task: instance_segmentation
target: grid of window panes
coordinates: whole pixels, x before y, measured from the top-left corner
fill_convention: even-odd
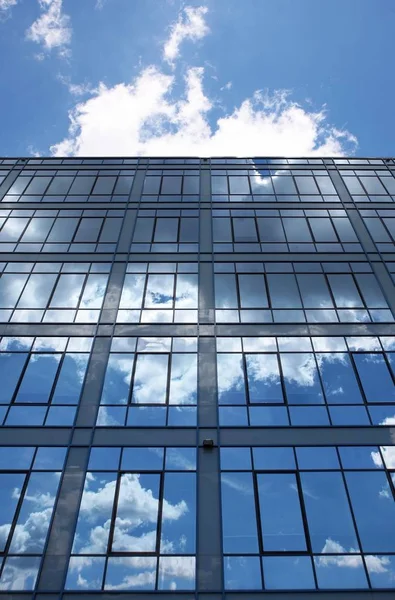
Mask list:
[[[345,210],[339,209],[280,209],[230,209],[212,209],[214,252],[325,252],[329,253],[346,252],[363,252],[362,248]]]
[[[383,209],[372,210],[374,209],[361,209],[360,214],[379,252],[394,252],[395,248],[395,216],[394,211]]]
[[[364,169],[366,170],[341,170],[339,171],[350,194],[355,202],[393,202],[395,199],[395,172],[388,169],[372,170]]]
[[[5,322],[14,322],[25,323],[30,322],[59,323],[98,323],[112,263],[37,263],[12,263],[0,263],[0,321]]]
[[[53,210],[8,210],[0,209],[0,252],[72,252],[76,253],[85,252],[97,252],[102,253],[115,252],[124,215],[124,210]]]
[[[257,263],[214,263],[215,303],[216,323],[275,323],[390,322],[394,319],[370,265],[366,262],[349,263],[345,262],[327,263]]]
[[[145,448],[124,447],[92,448],[77,524],[65,588],[71,590],[94,590],[123,591],[154,590],[186,590],[195,589],[196,504],[196,448],[149,447]]]
[[[179,210],[175,209],[159,210],[139,209],[131,246],[131,252],[190,252],[197,253],[199,249],[199,209],[185,209]]]
[[[197,323],[198,295],[198,263],[128,263],[117,316],[117,323]]]
[[[62,447],[4,447],[0,448],[0,472],[1,522],[0,551],[1,558],[0,567],[0,591],[27,590],[34,589],[45,545],[67,449]]]
[[[149,169],[145,177],[141,200],[144,202],[178,202],[182,201],[187,202],[199,202],[199,197],[200,184],[199,175],[199,170],[192,169],[182,170],[171,169],[173,170]]]
[[[84,381],[90,355],[93,339],[80,337],[4,337],[0,341],[0,424],[7,426],[72,426],[74,421]]]
[[[65,202],[101,202],[105,203],[112,202],[127,202],[134,178],[135,170],[36,170],[24,169],[1,200],[5,202],[21,202],[25,203],[50,202],[54,203]]]
[[[286,202],[315,202],[319,201],[334,202],[340,202],[339,198],[327,171],[306,169],[294,170],[271,170],[258,167],[254,169],[230,169],[224,170],[212,168],[211,172],[212,202],[223,202],[227,201],[236,202],[248,201],[269,202],[281,201]]]
[[[229,590],[287,590],[393,588],[395,566],[395,446],[301,447],[257,447],[221,448],[222,527],[223,531],[225,588]]]
[[[97,421],[98,426],[162,427],[167,426],[183,427],[196,426],[197,418],[197,339],[176,337],[172,338],[143,337],[135,338],[127,338],[113,337],[106,370]]]
[[[394,384],[395,362],[395,337],[375,337],[245,337],[241,338],[217,337],[217,372],[219,415],[220,425],[225,427],[268,426],[349,426],[390,425],[395,420],[395,388]]]

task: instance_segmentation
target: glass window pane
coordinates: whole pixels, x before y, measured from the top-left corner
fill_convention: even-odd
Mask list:
[[[178,238],[178,228],[179,218],[157,218],[156,223],[154,239],[155,242],[177,242]]]
[[[44,242],[49,232],[54,221],[54,218],[48,218],[34,217],[30,222],[23,235],[20,242]]]
[[[0,353],[0,379],[1,383],[0,390],[0,404],[8,404],[11,400],[28,355],[24,353]]]
[[[253,274],[251,275],[244,274],[238,276],[241,308],[264,308],[268,307],[268,303],[264,275]]]
[[[75,242],[97,242],[99,235],[103,222],[103,218],[94,218],[91,217],[87,218],[82,218],[81,220],[74,239]]]
[[[235,275],[227,274],[214,274],[215,286],[215,304],[216,308],[237,308],[238,304]]]
[[[101,308],[108,280],[108,275],[94,274],[88,276],[81,301],[80,308]]]
[[[246,355],[246,361],[248,384],[250,403],[283,403],[283,396],[277,355],[273,354],[254,355]]]
[[[155,552],[156,546],[157,525],[159,504],[159,492],[160,476],[156,474],[139,474],[125,473],[121,477],[115,524],[112,545],[112,551],[133,552],[144,550],[146,552]],[[144,506],[144,511],[138,509],[139,505]],[[176,509],[170,505],[169,510]],[[139,504],[135,504],[139,497]]]
[[[179,241],[186,243],[197,243],[199,240],[199,218],[188,218],[182,217],[180,225],[180,232]]]
[[[54,224],[48,237],[47,242],[55,242],[59,243],[64,242],[64,243],[71,242],[74,236],[77,226],[79,222],[79,218],[67,217],[69,218],[56,219]]]
[[[197,398],[197,354],[173,354],[171,364],[171,372],[169,398],[169,404],[185,405],[186,404],[196,404]]]
[[[329,284],[336,303],[337,308],[363,308],[363,304],[354,281],[352,275],[342,274],[329,274],[328,277]]]
[[[234,242],[254,242],[258,241],[257,237],[257,233],[255,223],[255,219],[251,218],[240,217],[236,217],[232,219],[233,224],[234,236]]]
[[[47,195],[66,195],[68,192],[74,178],[71,176],[57,176],[53,178],[53,179],[47,191]]]
[[[247,176],[239,176],[233,177],[229,177],[229,182],[230,194],[250,194],[249,184]]]
[[[218,218],[214,217],[212,220],[213,226],[213,242],[232,242],[232,233],[231,229],[230,218]]]
[[[96,181],[95,185],[92,192],[93,195],[108,194],[112,194],[115,185],[116,177],[106,176],[99,176]]]
[[[52,403],[67,404],[78,404],[88,362],[89,356],[88,354],[66,354],[61,369],[56,385],[52,399]]]
[[[345,472],[346,480],[361,542],[364,552],[395,552],[395,502],[385,473],[381,471],[371,472]]]
[[[285,242],[286,240],[281,220],[280,218],[257,218],[260,241],[263,242]]]
[[[9,218],[5,224],[2,228],[0,232],[0,242],[9,242],[18,241],[21,235],[29,221],[29,218],[23,218],[20,217],[16,218]]]
[[[308,219],[314,238],[315,242],[338,242],[337,237],[330,219],[321,217],[322,218],[310,218]]]
[[[319,192],[313,177],[311,176],[296,176],[295,179],[298,189],[300,194],[318,194]]]
[[[327,401],[330,404],[359,404],[363,402],[359,388],[350,359],[349,355],[345,353],[323,353],[316,356]]]
[[[133,242],[147,242],[151,243],[152,239],[154,224],[155,219],[147,217],[140,217],[136,219],[136,225],[133,236]]]
[[[25,373],[16,398],[16,402],[37,403],[48,403],[49,397],[57,372],[61,357],[59,354],[31,354]]]
[[[305,218],[284,217],[282,220],[288,242],[311,242],[313,241]]]
[[[55,274],[33,274],[28,278],[30,279],[25,287],[18,304],[18,308],[44,308],[46,307],[52,291],[57,275]]]
[[[324,401],[320,381],[313,353],[285,353],[280,355],[285,387],[289,404],[322,404]]]
[[[96,178],[89,176],[77,176],[74,180],[69,192],[70,195],[89,195],[91,191]]]
[[[384,359],[383,354],[353,354],[353,356],[362,385],[365,394],[368,402],[395,402],[395,388],[391,376]]]
[[[296,478],[294,474],[279,474],[258,474],[257,478],[259,498],[261,526],[264,550],[281,552],[288,551],[306,551],[306,543]]]
[[[137,357],[132,396],[131,403],[140,404],[164,404],[166,399],[168,364],[168,354],[139,354]]]
[[[218,382],[219,404],[245,404],[246,401],[245,397],[244,374],[242,363],[242,354],[217,354],[217,374]]]
[[[0,279],[0,308],[13,308],[15,305],[23,289],[29,275],[21,274],[3,274]]]
[[[134,354],[118,354],[112,353],[109,358],[105,377],[101,399],[101,404],[126,404],[128,401],[129,391],[132,373]]]
[[[286,195],[294,194],[298,194],[292,177],[286,176],[273,176],[272,179],[274,187],[276,194],[288,194]]]
[[[358,544],[342,477],[340,472],[302,472],[300,475],[308,525],[313,552],[345,554],[358,551]]]
[[[174,290],[174,275],[150,274],[148,277],[147,289],[146,289],[144,306],[147,308],[173,308]]]
[[[263,564],[265,585],[265,589],[270,590],[283,590],[314,589],[315,587],[311,558],[306,556],[265,556],[263,559]]]
[[[162,181],[161,194],[181,194],[181,190],[182,176],[163,176]]]
[[[304,307],[307,308],[333,308],[333,304],[324,275],[320,274],[299,274],[296,275]]]
[[[162,522],[160,546],[160,550],[162,554],[194,554],[196,550],[196,542],[195,538],[196,526],[196,475],[193,473],[166,473],[165,476],[163,496],[164,510],[162,517]],[[175,514],[170,517],[166,514],[166,510],[172,510]]]
[[[76,308],[78,305],[86,275],[78,274],[63,274],[59,277],[50,305],[51,307],[62,308]]]
[[[269,291],[271,302],[273,308],[301,308],[302,306],[296,281],[295,276],[290,274],[269,274],[267,276]]]
[[[330,178],[331,177],[323,176],[316,176],[315,178],[321,193],[322,194],[336,194],[336,191]]]
[[[221,474],[221,483],[223,548],[225,553],[238,554],[242,552],[253,553],[258,553],[258,541],[253,482],[251,473],[227,473]]]

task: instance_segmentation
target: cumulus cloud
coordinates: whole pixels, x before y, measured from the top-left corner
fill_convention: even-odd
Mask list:
[[[163,59],[173,66],[175,60],[180,56],[180,44],[186,39],[196,41],[203,38],[210,32],[204,18],[208,11],[208,8],[203,6],[195,8],[188,6],[183,9],[179,14],[177,22],[171,26],[169,38],[166,41],[163,48]]]
[[[101,82],[87,100],[79,103],[69,111],[70,126],[68,136],[50,149],[53,156],[126,155],[195,156],[220,156],[289,155],[293,156],[340,155],[353,152],[357,144],[356,138],[347,131],[340,131],[329,124],[325,107],[315,112],[311,112],[292,100],[289,91],[257,91],[227,114],[213,121],[208,120],[216,101],[209,98],[204,89],[204,67],[190,67],[184,76],[185,91],[181,99],[172,99],[172,90],[176,82],[175,76],[166,74],[155,66],[149,66],[141,71],[130,83],[119,83],[110,88]]]
[[[63,0],[38,0],[42,13],[39,17],[26,31],[26,39],[41,45],[47,51],[57,49],[59,55],[67,58],[70,54],[69,46],[71,42],[72,30],[70,22],[70,17],[62,12],[62,7]]]

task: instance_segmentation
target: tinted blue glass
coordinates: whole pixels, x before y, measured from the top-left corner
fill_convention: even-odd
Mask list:
[[[33,447],[0,447],[0,470],[9,469],[16,470],[21,469],[28,470],[31,465],[35,448]]]
[[[50,395],[53,384],[58,368],[61,356],[53,354],[32,354],[30,359],[21,384],[16,398],[16,402],[47,403]]]
[[[101,589],[101,584],[103,577],[105,558],[97,557],[90,557],[88,562],[85,557],[72,557],[70,560],[68,572],[65,587],[68,590],[92,590]]]
[[[233,427],[244,426],[248,425],[247,409],[242,406],[220,406],[219,411],[219,424],[226,428],[226,426]]]
[[[318,447],[300,447],[296,448],[296,453],[299,469],[314,469],[318,470],[331,469],[340,469],[339,461],[337,455],[335,447]]]
[[[315,587],[311,558],[306,556],[272,557],[267,556],[262,559],[264,573],[265,589],[282,590],[314,589]]]
[[[254,354],[252,355],[246,355],[246,361],[249,395],[250,402],[255,403],[283,403],[283,397],[277,354],[264,354],[262,355]]]
[[[166,422],[166,408],[157,406],[153,407],[146,406],[144,407],[134,406],[129,408],[127,419],[127,425],[134,426],[165,426]]]
[[[324,426],[330,424],[327,408],[326,407],[312,406],[292,406],[289,408],[291,424],[295,426]]]
[[[11,406],[11,407],[6,420],[6,425],[25,425],[29,426],[38,425],[42,425],[46,414],[47,408],[46,406]]]
[[[66,454],[67,448],[59,447],[39,447],[37,451],[34,463],[34,469],[41,470],[62,470]]]
[[[220,448],[221,468],[223,470],[251,470],[252,467],[251,462],[251,456],[249,448]]]
[[[339,555],[337,556],[328,556],[314,557],[315,566],[318,584],[319,589],[363,589],[368,587],[366,576],[361,556],[345,556]]]
[[[56,426],[54,425],[63,426],[69,426],[73,425],[76,412],[76,407],[66,406],[53,406],[49,409],[45,424],[45,425],[50,426]]]
[[[181,470],[190,471],[196,469],[196,448],[167,448],[166,453],[165,470]]]
[[[327,402],[331,404],[357,404],[363,402],[362,398],[354,372],[349,355],[345,353],[323,353],[316,355]]]
[[[289,423],[286,407],[268,406],[251,406],[249,409],[250,421],[251,426],[287,426]],[[242,423],[238,423],[239,425]]]
[[[1,383],[0,388],[0,404],[8,404],[11,400],[23,368],[26,362],[27,354],[11,353],[2,353],[0,356],[0,379]]]
[[[121,449],[117,448],[105,447],[107,448],[92,448],[90,453],[90,457],[88,467],[89,470],[118,470],[120,457],[120,453]]]
[[[122,457],[121,466],[122,470],[140,471],[159,470],[163,470],[163,454],[164,456],[163,448],[124,448]]]
[[[104,589],[113,590],[118,589],[134,591],[145,590],[155,590],[156,568],[157,559],[154,557],[136,557],[132,558],[112,557],[108,561]]]
[[[384,358],[382,354],[355,354],[353,355],[360,379],[368,402],[395,402],[395,388]]]
[[[386,474],[381,471],[370,471],[368,472],[346,472],[346,480],[363,549],[366,552],[395,552],[395,503]]]
[[[258,552],[258,543],[253,482],[251,473],[229,473],[221,474],[222,504],[222,521],[223,543],[224,552],[227,553],[237,554],[241,552],[254,553]]]
[[[253,449],[254,468],[257,470],[296,470],[293,448],[283,447],[257,447]]]
[[[261,474],[257,476],[262,534],[264,550],[269,551],[306,551],[306,543],[295,474],[275,474]]]
[[[196,522],[196,475],[193,473],[166,473],[165,476],[163,497],[164,507],[162,522],[160,546],[160,550],[162,554],[195,554]],[[177,513],[175,518],[168,518],[166,511],[167,507],[175,509]]]
[[[330,406],[329,411],[333,425],[369,425],[370,423],[366,409],[364,406]]]
[[[16,474],[0,473],[0,500],[2,509],[0,519],[1,534],[0,539],[0,551],[3,552],[5,548],[11,528],[20,494],[25,478],[25,474]]]
[[[89,357],[89,354],[66,354],[61,369],[54,392],[52,400],[53,403],[70,404],[77,404],[79,399],[84,379]]]
[[[245,556],[237,556],[233,557],[224,557],[224,564],[225,589],[230,590],[256,590],[262,588],[262,584],[259,557]]]
[[[376,556],[378,555],[371,556],[367,555],[365,559],[371,583],[372,587],[377,588],[393,588],[394,584],[395,560],[395,556]]]
[[[322,404],[324,401],[314,356],[312,353],[291,353],[287,354],[281,354],[281,361],[287,397],[290,404]]]
[[[302,472],[300,476],[312,548],[314,552],[324,553],[335,552],[344,553],[358,551],[358,545],[342,477],[340,472]]]
[[[133,364],[134,354],[116,354],[112,353],[109,358],[104,382],[101,400],[101,404],[126,404],[128,400]]]
[[[340,458],[344,469],[366,469],[383,468],[382,461],[377,447],[373,446],[346,446],[344,447],[339,447]]]
[[[219,403],[222,404],[245,404],[246,400],[245,394],[244,377],[242,358],[242,354],[217,354],[217,375],[218,381]]]

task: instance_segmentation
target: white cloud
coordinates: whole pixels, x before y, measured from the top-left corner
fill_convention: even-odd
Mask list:
[[[10,9],[17,4],[18,0],[0,0],[0,20],[4,20],[3,19],[8,17],[10,13]]]
[[[57,77],[57,78],[62,84],[66,86],[68,90],[71,95],[76,97],[94,93],[94,89],[90,84],[86,82],[81,84],[76,84],[71,82],[71,78],[63,75],[60,72]]]
[[[307,101],[303,106],[293,100],[288,90],[257,90],[249,94],[238,105],[227,110],[216,91],[209,96],[205,88],[205,70],[214,68],[206,60],[203,67],[187,67],[182,82],[175,73],[169,74],[154,64],[143,68],[129,81],[120,82],[112,86],[99,82],[96,86],[72,84],[69,78],[59,77],[73,96],[88,94],[88,98],[77,103],[69,112],[69,134],[61,141],[52,145],[50,150],[53,156],[137,155],[166,156],[243,156],[281,155],[298,156],[353,154],[358,144],[355,136],[330,124],[325,106],[314,111]],[[209,32],[205,19],[207,8],[203,6],[195,8],[188,6],[180,12],[177,21],[170,27],[170,34],[163,48],[163,60],[172,65],[180,54],[180,45],[185,40],[197,41]],[[219,89],[220,93],[229,90],[233,84],[229,81]],[[41,0],[45,5],[61,4],[61,0]],[[220,105],[223,112],[222,117],[215,117],[214,112]],[[183,92],[175,97],[175,89],[179,89],[181,83],[184,87]]]
[[[137,155],[178,156],[252,156],[270,155],[309,156],[340,155],[353,153],[357,144],[356,138],[347,131],[339,131],[328,123],[325,107],[312,113],[292,100],[288,91],[267,92],[257,91],[226,115],[210,123],[208,117],[215,103],[208,98],[203,86],[204,68],[188,68],[185,78],[185,93],[181,99],[172,99],[171,92],[176,81],[174,75],[166,75],[153,65],[141,71],[131,83],[120,83],[108,88],[103,82],[92,92],[90,98],[77,104],[69,113],[69,134],[65,139],[50,148],[53,156]]]
[[[163,48],[163,59],[173,66],[175,60],[180,56],[180,46],[184,39],[188,39],[194,41],[201,39],[209,33],[209,29],[204,18],[208,11],[208,8],[203,6],[195,8],[188,6],[183,9],[179,14],[177,22],[171,26],[170,35]]]
[[[225,85],[220,88],[220,91],[229,90],[232,88],[232,82],[230,81],[228,81]]]
[[[70,53],[69,45],[71,41],[72,31],[70,23],[70,17],[62,12],[62,0],[39,0],[40,7],[43,12],[37,20],[30,26],[26,32],[26,38],[31,41],[41,44],[46,51],[57,49],[59,55],[63,57],[68,57]],[[42,54],[39,55],[41,61]]]

